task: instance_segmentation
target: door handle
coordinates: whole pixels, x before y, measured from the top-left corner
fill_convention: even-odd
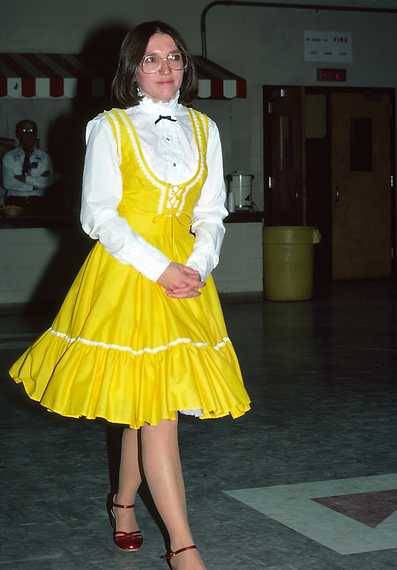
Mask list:
[[[341,195],[339,191],[338,187],[336,187],[335,198],[335,202],[337,203],[341,201],[342,199]]]

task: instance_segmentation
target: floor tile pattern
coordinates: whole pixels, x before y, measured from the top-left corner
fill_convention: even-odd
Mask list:
[[[392,492],[392,501],[396,494],[397,474],[389,474],[382,476],[362,477],[358,478],[294,484],[251,489],[234,490],[227,493],[245,504],[319,543],[343,555],[370,552],[377,550],[397,548],[397,515],[394,516],[394,504],[385,507],[385,502],[390,495],[388,489]],[[381,506],[383,520],[373,528],[352,515],[352,506],[357,513],[357,504],[352,498],[358,498],[362,505],[364,499],[364,516],[368,514],[366,496],[370,492],[376,513]],[[347,497],[349,501],[348,514],[344,508],[335,508],[335,499],[328,500],[330,495],[325,500],[319,498],[331,493],[336,497]]]
[[[223,302],[229,332],[235,344],[253,404],[253,412],[234,422],[228,419],[204,422],[182,417],[180,435],[190,517],[195,537],[210,570],[397,570],[397,527],[394,509],[397,484],[397,293],[393,282],[338,283],[309,302],[278,303],[225,298]],[[113,545],[104,505],[110,487],[107,459],[115,456],[106,443],[117,441],[120,429],[106,429],[104,422],[75,421],[50,414],[28,400],[19,387],[8,380],[7,367],[38,333],[48,327],[55,309],[48,300],[44,306],[0,308],[0,570],[167,570],[160,556],[164,550],[163,535],[144,487],[137,503],[137,515],[146,540],[143,551],[130,555],[118,551]]]
[[[363,523],[372,528],[376,528],[379,524],[383,522],[397,510],[397,488],[389,491],[375,491],[364,493],[359,493],[312,499],[315,501],[346,516]]]

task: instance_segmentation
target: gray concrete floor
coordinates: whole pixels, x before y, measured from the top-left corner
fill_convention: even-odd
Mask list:
[[[361,478],[397,473],[396,429],[397,295],[391,282],[337,283],[329,294],[305,303],[224,302],[225,315],[253,401],[253,412],[234,422],[228,419],[203,422],[186,417],[181,420],[181,442],[191,521],[195,537],[210,570],[338,570],[397,569],[397,524],[392,515],[375,530],[353,520],[356,536],[374,531],[375,538],[388,525],[395,524],[395,547],[374,546],[372,551],[343,555],[308,536],[306,530],[294,529],[294,520],[281,522],[266,512],[258,497],[258,509],[229,496],[225,491]],[[160,570],[167,567],[160,558],[164,548],[163,536],[143,500],[138,499],[137,512],[146,543],[140,553],[121,553],[113,545],[104,506],[109,484],[105,423],[70,420],[48,413],[33,403],[6,377],[9,364],[51,320],[50,312],[42,307],[30,313],[4,308],[0,313],[0,406],[2,498],[0,518],[1,538],[0,569],[25,570]],[[318,506],[332,517],[321,522],[325,536],[345,517]]]

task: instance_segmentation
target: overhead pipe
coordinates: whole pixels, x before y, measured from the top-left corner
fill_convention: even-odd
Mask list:
[[[202,56],[207,58],[206,18],[209,10],[216,6],[229,6],[233,7],[238,6],[242,7],[265,8],[297,9],[302,10],[323,11],[346,12],[372,13],[385,14],[397,14],[397,9],[391,8],[374,8],[370,7],[344,6],[336,6],[321,4],[304,4],[296,3],[274,2],[251,2],[227,0],[217,0],[208,4],[203,10],[201,16],[201,28],[202,50]]]

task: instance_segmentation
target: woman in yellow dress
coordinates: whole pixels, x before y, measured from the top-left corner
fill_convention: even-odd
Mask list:
[[[206,419],[230,415],[235,419],[249,410],[249,398],[244,387],[236,356],[226,330],[211,272],[217,263],[224,232],[223,219],[226,213],[221,149],[217,127],[207,116],[187,106],[194,96],[197,82],[192,58],[178,32],[163,22],[154,21],[141,24],[128,33],[122,45],[112,90],[121,107],[104,113],[88,123],[81,217],[83,229],[97,242],[86,259],[52,325],[12,366],[10,373],[16,382],[22,382],[28,395],[50,410],[69,417],[103,418],[107,421],[124,425],[118,492],[111,498],[108,510],[114,529],[114,542],[124,550],[137,551],[144,541],[132,508],[141,480],[138,458],[138,436],[141,440],[143,470],[152,496],[169,533],[171,550],[165,556],[173,570],[205,570],[205,566],[194,543],[187,516],[177,434],[178,412]]]

